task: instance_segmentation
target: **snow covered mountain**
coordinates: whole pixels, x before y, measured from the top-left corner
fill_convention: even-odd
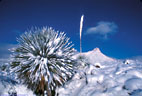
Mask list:
[[[79,56],[83,56],[85,57],[84,62],[88,64],[87,65],[78,69],[78,71],[71,80],[64,85],[64,86],[59,88],[58,90],[59,96],[142,96],[142,62],[139,60],[130,60],[132,59],[126,60],[119,60],[108,57],[103,54],[99,49],[100,48],[97,48],[92,51],[91,51],[85,53],[81,53],[77,55],[76,54],[76,59]]]
[[[94,50],[87,52],[81,54],[88,58],[88,61],[91,61],[92,63],[96,62],[100,62],[100,63],[105,61],[112,62],[110,61],[115,61],[115,59],[113,59],[105,55],[101,52],[99,48],[95,48]]]

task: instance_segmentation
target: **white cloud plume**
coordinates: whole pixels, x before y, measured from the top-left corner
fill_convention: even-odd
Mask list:
[[[107,22],[101,21],[97,23],[97,26],[88,28],[86,34],[97,34],[101,36],[106,39],[107,39],[108,35],[113,33],[117,32],[118,28],[118,26],[113,22]]]

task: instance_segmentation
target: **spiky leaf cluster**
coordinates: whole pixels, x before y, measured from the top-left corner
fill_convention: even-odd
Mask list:
[[[45,27],[41,29],[36,28],[24,33],[19,39],[18,37],[19,46],[14,49],[13,49],[12,53],[13,51],[11,66],[12,70],[17,73],[17,76],[19,79],[36,93],[39,94],[43,94],[44,92],[48,92],[46,93],[51,94],[51,90],[55,90],[56,86],[62,85],[66,81],[71,77],[74,71],[73,70],[73,65],[75,62],[75,60],[71,58],[74,55],[75,51],[72,47],[73,45],[65,35],[64,32],[60,32],[56,31],[51,28],[45,28]]]

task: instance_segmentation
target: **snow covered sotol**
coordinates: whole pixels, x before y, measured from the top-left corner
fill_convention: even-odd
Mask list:
[[[15,72],[17,73],[17,77],[22,83],[26,84],[28,88],[32,89],[37,95],[41,95],[48,94],[48,96],[50,96],[54,93],[57,86],[61,85],[71,77],[74,71],[73,70],[73,64],[75,64],[75,60],[71,57],[74,55],[75,51],[72,47],[73,46],[70,41],[69,43],[69,38],[65,37],[65,35],[63,32],[59,32],[61,33],[55,31],[51,28],[45,28],[45,27],[41,29],[36,28],[27,32],[24,34],[18,39],[19,45],[18,47],[13,49],[12,52],[13,52],[12,56],[11,69]]]

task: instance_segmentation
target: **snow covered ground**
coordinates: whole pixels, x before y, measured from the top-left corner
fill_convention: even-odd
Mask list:
[[[92,51],[87,52],[76,55],[74,58],[79,58],[80,54],[84,59],[81,59],[80,63],[83,65],[78,68],[78,69],[76,73],[70,81],[69,81],[63,86],[57,89],[58,91],[58,95],[61,96],[142,96],[142,58],[134,59],[119,60],[117,59],[111,58],[103,54],[99,49],[100,48],[97,48]],[[30,90],[26,88],[26,86],[17,83],[14,79],[14,75],[10,75],[9,68],[6,68],[7,72],[3,71],[0,72],[0,96],[9,96],[9,94],[17,94],[17,96],[34,96],[33,92]],[[0,67],[1,69],[3,64],[7,65],[8,64],[6,60],[0,59]]]
[[[0,73],[0,96],[35,96],[31,90],[27,89],[27,87],[23,85],[18,83],[16,79],[15,81],[14,74],[10,72],[9,66],[8,62],[10,62],[6,59],[0,59],[0,70],[1,68]]]
[[[58,90],[59,96],[142,96],[142,64],[141,59],[137,60],[138,59],[132,60],[131,59],[125,60],[119,60],[108,57],[103,54],[99,49],[100,48],[97,48],[92,51],[80,54],[86,59],[82,62],[86,62],[87,64],[86,66],[79,68],[78,72],[74,75],[73,79],[68,82],[62,87],[61,86]],[[76,56],[77,57],[80,55]]]

